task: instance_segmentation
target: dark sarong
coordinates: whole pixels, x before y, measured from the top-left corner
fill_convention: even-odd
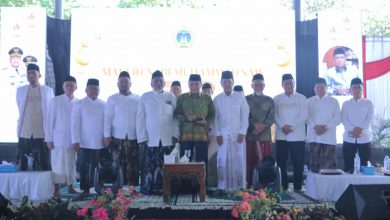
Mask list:
[[[123,172],[124,183],[134,186],[139,186],[139,155],[138,157],[139,149],[138,144],[136,140],[120,139],[114,139],[111,149],[113,156],[114,161],[117,161],[121,167]]]
[[[310,148],[310,167],[311,171],[317,173],[322,169],[335,169],[337,168],[336,155],[336,146],[334,145],[323,144],[314,142],[310,143],[309,142]]]
[[[143,158],[143,166],[141,178],[141,193],[148,195],[153,194],[161,193],[163,185],[163,173],[164,155],[170,154],[174,147],[172,146],[162,146],[160,141],[159,147],[144,147]]]

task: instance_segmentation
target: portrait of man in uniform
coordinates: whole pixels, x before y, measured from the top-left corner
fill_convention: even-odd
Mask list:
[[[28,84],[27,78],[26,75],[26,66],[22,65],[20,65],[22,61],[23,50],[18,47],[14,47],[9,50],[8,55],[9,53],[9,65],[8,65],[2,69],[2,74],[7,77],[9,77],[9,85],[17,87]]]

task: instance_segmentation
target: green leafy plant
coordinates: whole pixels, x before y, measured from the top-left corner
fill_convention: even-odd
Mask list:
[[[293,207],[289,210],[291,210],[290,214],[291,212],[292,219],[297,220],[308,220],[312,219],[327,220],[344,220],[346,219],[342,216],[338,216],[335,212],[330,209],[329,209],[324,205],[320,206],[301,208],[297,208]]]
[[[29,201],[27,196],[24,196],[20,205],[8,204],[7,209],[3,212],[7,214],[0,216],[0,219],[9,220],[29,220],[42,219],[65,220],[72,220],[76,219],[76,215],[74,210],[68,208],[70,201],[62,201],[59,197],[54,197],[46,201],[42,202],[37,205],[33,205],[31,201]]]
[[[386,119],[383,117],[379,115],[376,115],[374,119],[374,122],[372,128],[373,140],[373,144],[377,147],[390,147],[390,119]]]

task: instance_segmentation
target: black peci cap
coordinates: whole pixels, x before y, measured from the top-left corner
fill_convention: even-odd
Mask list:
[[[94,85],[99,86],[99,80],[98,79],[90,78],[89,80],[88,78],[87,86],[90,85]]]
[[[158,77],[163,77],[163,73],[161,71],[157,70],[154,72],[153,71],[152,78],[152,79]]]
[[[221,79],[233,79],[233,73],[230,71],[223,71],[221,77]]]
[[[363,85],[363,83],[361,79],[359,78],[355,78],[351,80],[351,86],[356,84],[360,84]]]
[[[40,72],[39,66],[35,64],[31,63],[27,65],[27,71],[30,70],[37,70],[35,71]]]
[[[72,76],[71,77],[70,75],[66,77],[64,81],[64,82],[69,81],[76,83],[77,83],[76,78]]]
[[[130,78],[130,76],[128,72],[127,71],[124,71],[120,72],[120,73],[118,78],[125,77]]]
[[[262,74],[258,73],[258,74],[253,75],[252,81],[257,80],[264,80],[264,76]]]

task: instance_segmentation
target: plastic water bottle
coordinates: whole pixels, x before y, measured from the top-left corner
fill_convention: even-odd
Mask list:
[[[384,158],[384,170],[387,174],[390,170],[390,159],[388,155],[387,154]]]
[[[175,163],[178,163],[180,159],[180,144],[178,143],[176,143],[175,148],[176,152],[175,150]]]
[[[27,154],[24,155],[27,159],[28,170],[31,171],[35,170],[34,169],[33,165],[34,163],[34,158],[31,152],[28,156]]]
[[[192,150],[188,149],[186,151],[185,149],[185,154],[189,161],[190,163],[191,151]]]
[[[354,163],[354,174],[359,174],[360,172],[360,158],[358,154],[358,153],[355,154]]]

